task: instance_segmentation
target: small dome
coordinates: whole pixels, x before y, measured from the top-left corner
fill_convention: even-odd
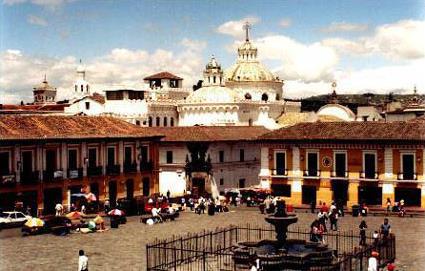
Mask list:
[[[210,60],[206,66],[207,71],[208,69],[219,68],[220,70],[221,66],[218,62],[214,56],[212,56]]]
[[[232,90],[228,88],[220,86],[206,86],[208,87],[203,87],[192,93],[186,98],[186,103],[232,103],[236,101],[237,97],[236,93]]]
[[[45,77],[43,82],[37,85],[33,88],[36,91],[56,91],[56,88],[49,85],[46,79],[46,77]]]

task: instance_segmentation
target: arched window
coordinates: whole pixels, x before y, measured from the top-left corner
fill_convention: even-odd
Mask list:
[[[156,126],[159,127],[160,125],[160,117],[156,117]]]
[[[79,91],[78,90],[78,86],[76,84],[75,86],[75,92]]]
[[[253,124],[253,120],[251,119],[249,119],[249,126],[252,126]]]
[[[163,126],[166,127],[167,127],[168,123],[167,124],[168,120],[167,122],[167,117],[164,117],[163,122]]]
[[[170,119],[170,126],[172,126],[173,128],[174,124],[174,119],[172,116]]]
[[[152,127],[152,126],[153,122],[152,124],[153,121],[151,116],[149,116],[148,121],[148,126],[151,127]]]
[[[262,94],[261,100],[264,101],[268,101],[268,96],[265,92],[264,94]]]
[[[89,92],[89,85],[86,85],[86,92]]]
[[[245,99],[250,100],[252,99],[252,97],[250,93],[246,93],[245,95]]]
[[[216,76],[213,76],[213,83],[216,83]]]
[[[83,86],[84,87],[85,86],[81,85],[81,92],[85,91],[84,90]]]

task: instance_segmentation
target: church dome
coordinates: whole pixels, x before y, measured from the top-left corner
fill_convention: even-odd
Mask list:
[[[186,98],[186,103],[232,103],[236,101],[237,97],[236,93],[232,90],[228,88],[221,86],[207,86],[203,87],[192,93]]]
[[[257,62],[248,62],[238,61],[237,63],[227,70],[225,72],[225,80],[228,81],[279,81],[278,77],[277,77],[260,63],[256,61]]]

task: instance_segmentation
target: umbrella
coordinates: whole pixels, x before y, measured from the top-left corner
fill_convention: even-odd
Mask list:
[[[96,196],[92,193],[87,193],[89,194],[85,194],[85,196],[88,202],[97,201],[97,200]]]
[[[109,213],[108,211],[108,215],[113,216],[123,216],[124,214],[125,213],[121,210],[117,209],[115,209],[111,210]]]
[[[38,218],[32,218],[28,220],[27,221],[24,225],[31,228],[34,227],[43,227],[44,225],[44,221]]]
[[[94,218],[93,222],[94,221],[97,225],[98,224],[104,223],[104,221],[102,217],[98,215]]]
[[[66,217],[72,220],[79,219],[82,217],[82,213],[81,213],[77,211],[73,211],[75,212],[71,212],[66,215]]]
[[[93,221],[89,221],[88,224],[88,228],[93,231],[94,230],[96,229],[96,223]]]

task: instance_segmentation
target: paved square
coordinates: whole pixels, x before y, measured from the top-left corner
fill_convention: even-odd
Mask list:
[[[145,250],[145,244],[157,238],[164,238],[168,236],[183,234],[189,232],[198,232],[204,230],[232,224],[252,224],[265,225],[263,215],[259,214],[258,209],[241,207],[232,210],[232,212],[213,216],[204,215],[200,216],[192,213],[182,213],[177,221],[149,226],[139,223],[139,217],[130,217],[129,222],[118,229],[114,229],[103,233],[85,234],[73,234],[63,237],[51,235],[44,235],[25,237],[21,237],[19,229],[4,230],[0,232],[0,270],[76,270],[78,249],[84,249],[89,257],[90,270],[145,270],[146,255]],[[408,271],[425,271],[425,218],[405,218],[391,217],[390,222],[397,239],[397,259],[399,270]],[[346,216],[340,219],[340,229],[344,231],[351,229],[357,231],[361,218],[354,218],[350,216]],[[299,213],[299,221],[296,225],[307,230],[314,216],[312,214]],[[383,221],[383,217],[367,217],[366,221],[371,231],[376,230]]]

